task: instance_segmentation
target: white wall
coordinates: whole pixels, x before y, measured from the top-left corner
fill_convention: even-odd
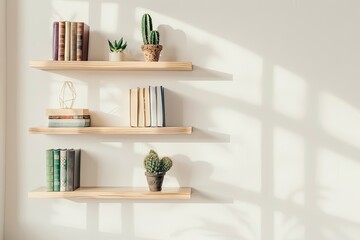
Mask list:
[[[174,1],[118,1],[8,0],[8,43],[7,126],[6,206],[5,239],[18,240],[35,239],[242,239],[283,240],[297,239],[310,240],[357,240],[360,234],[360,109],[360,67],[360,35],[358,30],[360,2],[319,0],[305,1],[240,1],[236,0],[216,1],[195,1],[185,0],[175,5]],[[163,60],[190,60],[196,67],[193,72],[47,72],[28,68],[28,60],[50,59],[52,22],[61,19],[88,22],[91,27],[90,58],[94,60],[105,60],[107,53],[106,40],[123,37],[129,42],[128,53],[135,59],[141,58],[140,18],[145,11],[151,13],[154,23],[159,26],[164,47]],[[152,147],[162,155],[170,155],[176,163],[165,179],[165,186],[191,186],[195,190],[191,201],[163,201],[45,200],[27,199],[27,191],[45,184],[45,148],[81,147],[83,151],[82,185],[146,186],[141,160]],[[128,121],[128,89],[132,87],[162,84],[168,89],[167,104],[168,123],[175,125],[191,125],[196,128],[192,136],[57,136],[29,135],[26,130],[32,126],[46,125],[44,110],[48,107],[57,107],[57,98],[63,80],[73,80],[78,92],[77,107],[88,107],[94,111],[94,125],[125,125]]]
[[[5,106],[6,95],[5,97],[6,92],[5,88],[6,84],[6,27],[6,0],[0,0],[0,240],[4,239],[3,238],[4,230],[4,213],[5,179],[5,110],[6,104]]]

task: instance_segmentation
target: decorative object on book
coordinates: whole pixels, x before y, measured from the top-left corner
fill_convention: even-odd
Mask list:
[[[76,98],[77,97],[75,88],[72,82],[70,81],[65,81],[61,89],[59,97],[60,108],[69,109],[73,108]]]
[[[146,175],[149,188],[149,190],[153,192],[162,190],[162,186],[165,173],[170,170],[172,166],[172,160],[168,157],[164,157],[160,159],[158,155],[154,150],[150,150],[149,154],[145,157],[144,162],[144,166],[146,171],[145,174]]]
[[[125,50],[127,46],[127,42],[123,42],[123,37],[118,41],[116,40],[112,43],[109,39],[108,42],[110,51],[109,56],[109,61],[124,61],[125,59],[125,55],[123,51]]]
[[[159,44],[160,42],[160,35],[158,31],[154,30],[153,31],[152,19],[150,15],[148,14],[144,14],[142,18],[142,33],[143,41],[144,45],[140,46],[144,54],[145,61],[148,62],[157,62],[159,61],[160,53],[163,47]]]

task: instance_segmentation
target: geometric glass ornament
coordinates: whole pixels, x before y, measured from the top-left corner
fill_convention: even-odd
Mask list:
[[[76,92],[73,83],[70,81],[65,81],[60,92],[59,98],[60,108],[71,109],[73,106],[76,99]]]

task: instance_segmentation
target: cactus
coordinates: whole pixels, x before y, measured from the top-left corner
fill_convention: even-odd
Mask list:
[[[149,44],[153,44],[158,45],[160,41],[160,39],[159,32],[154,30],[155,31],[151,31],[150,33],[149,40]]]
[[[153,29],[152,24],[152,19],[150,15],[148,14],[144,14],[142,18],[142,33],[143,41],[144,45],[149,44],[149,39],[150,33]]]
[[[145,157],[144,162],[144,166],[146,170],[146,172],[151,173],[164,173],[168,171],[169,171],[172,166],[172,160],[168,157],[164,157],[161,159],[159,159],[158,155],[154,150],[150,150],[149,154]]]

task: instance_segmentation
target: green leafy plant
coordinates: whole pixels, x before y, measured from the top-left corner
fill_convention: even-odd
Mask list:
[[[154,150],[150,150],[149,154],[145,157],[144,162],[144,166],[146,170],[146,172],[151,173],[157,174],[160,173],[165,173],[171,169],[172,165],[172,160],[168,157],[164,157],[160,159],[158,155]]]
[[[151,44],[153,44],[158,45],[160,41],[159,31],[153,31],[152,19],[150,15],[146,13],[146,14],[143,15],[142,20],[142,33],[143,41],[144,45]]]
[[[127,42],[123,42],[123,36],[119,41],[115,40],[116,41],[112,42],[109,40],[108,39],[109,48],[111,52],[115,52],[117,53],[122,52],[126,49],[127,45]]]

